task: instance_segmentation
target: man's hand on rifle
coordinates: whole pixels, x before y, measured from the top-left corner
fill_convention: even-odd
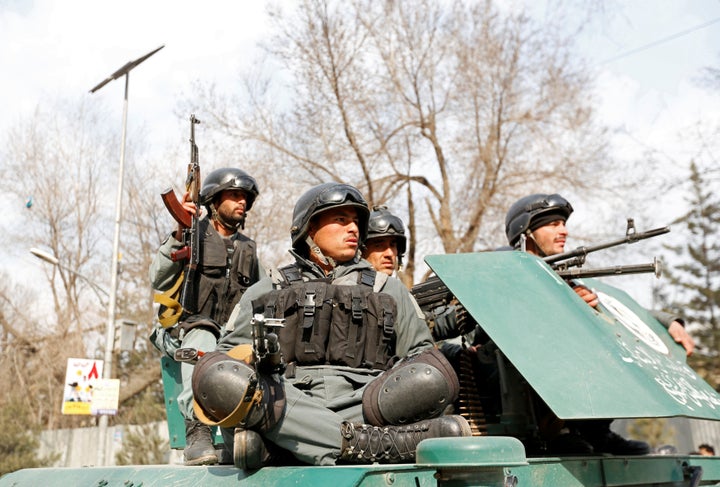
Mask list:
[[[193,202],[191,197],[190,192],[185,192],[182,197],[181,204],[184,210],[194,216],[196,215],[198,210],[196,206]],[[177,240],[182,241],[183,237],[183,233],[186,228],[182,224],[178,223],[178,228],[174,236]]]

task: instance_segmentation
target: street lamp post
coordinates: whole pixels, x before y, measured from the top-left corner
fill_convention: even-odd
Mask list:
[[[30,252],[37,257],[46,262],[75,275],[86,282],[91,287],[98,297],[98,298],[103,306],[107,304],[107,299],[109,299],[109,293],[104,289],[97,285],[95,282],[79,272],[64,265],[52,254],[36,248],[31,248]]]
[[[122,215],[122,194],[123,190],[127,120],[128,100],[129,72],[148,58],[163,48],[162,46],[135,60],[127,63],[89,91],[94,93],[113,80],[125,75],[125,84],[123,110],[123,120],[120,161],[116,203],[111,271],[111,280],[108,309],[103,374],[104,379],[111,379],[112,371],[113,350],[115,331],[115,312],[118,277],[119,241],[120,233],[120,226]],[[99,421],[99,436],[101,444],[98,449],[98,466],[105,466],[107,459],[108,441],[107,434],[108,416],[101,413]]]

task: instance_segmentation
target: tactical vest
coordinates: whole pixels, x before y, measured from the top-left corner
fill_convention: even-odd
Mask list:
[[[256,251],[256,243],[251,239],[241,234],[237,233],[231,237],[232,248],[228,248],[225,241],[211,226],[208,219],[202,219],[201,223],[202,239],[199,270],[198,305],[198,314],[206,316],[219,323],[225,323],[235,306],[246,289],[259,280],[259,267]]]
[[[365,269],[358,273],[358,283],[349,285],[334,284],[326,279],[304,281],[298,268],[294,264],[278,269],[284,278],[278,288],[253,301],[253,313],[260,313],[269,318],[285,318],[285,324],[278,334],[281,349],[287,362],[295,362],[299,365],[320,365],[325,364],[386,370],[394,353],[395,345],[394,325],[397,314],[397,305],[392,296],[373,290],[376,274],[375,270]]]

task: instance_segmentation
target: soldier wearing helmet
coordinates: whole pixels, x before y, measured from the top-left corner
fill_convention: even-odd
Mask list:
[[[506,234],[510,245],[517,249],[524,247],[525,251],[540,257],[554,255],[564,252],[568,232],[565,223],[574,210],[567,200],[558,194],[534,194],[520,199],[511,206],[506,217]],[[689,356],[694,350],[694,343],[691,337],[686,332],[681,318],[661,312],[652,312],[655,317],[667,328],[673,339],[684,347]],[[575,286],[575,291],[589,304],[594,307],[598,304],[597,295],[584,286]]]
[[[256,180],[244,171],[236,168],[220,168],[209,173],[203,182],[200,192],[200,202],[207,210],[199,222],[200,236],[200,261],[198,272],[196,315],[181,317],[180,323],[168,328],[158,328],[152,338],[157,347],[171,355],[178,348],[194,348],[203,352],[213,350],[221,333],[221,325],[226,322],[233,308],[248,287],[258,281],[263,271],[259,262],[254,241],[241,233],[247,216],[260,192]],[[186,427],[186,445],[184,454],[186,465],[214,464],[218,462],[209,427],[199,422],[194,416],[192,408],[192,364],[184,362],[180,364],[183,388],[177,399],[179,408],[185,419]],[[180,226],[161,245],[151,265],[149,273],[153,288],[159,291],[165,291],[174,286],[188,261],[172,261],[173,252],[183,247],[182,236],[184,229]],[[183,207],[193,215],[198,211],[187,193],[183,196]]]
[[[563,252],[567,233],[565,223],[573,211],[571,204],[561,196],[557,194],[534,194],[520,199],[511,206],[506,217],[506,235],[511,246],[519,249],[524,242],[526,251],[543,257]]]
[[[506,217],[506,232],[508,243],[516,249],[520,249],[541,257],[564,253],[568,231],[565,223],[573,211],[571,204],[559,194],[533,194],[520,199],[511,206]],[[610,430],[610,420],[589,420],[583,421],[568,422],[571,434],[577,434],[580,438],[575,440],[574,447],[584,442],[587,452],[631,455],[647,454],[649,450],[648,443],[625,439]],[[685,330],[681,319],[667,313],[651,312],[665,326],[672,337],[686,349],[688,355],[692,353],[694,346],[692,339]],[[595,308],[598,304],[598,296],[589,288],[571,281],[574,290],[585,302]]]
[[[470,435],[468,423],[460,416],[441,416],[457,395],[457,376],[435,347],[420,310],[402,282],[376,270],[360,256],[360,247],[368,235],[369,206],[354,186],[334,182],[317,185],[302,195],[295,206],[290,230],[294,263],[275,270],[248,290],[237,305],[227,325],[228,334],[219,341],[217,351],[202,358],[196,366],[193,382],[196,414],[206,423],[219,425],[233,438],[235,464],[241,469],[255,469],[272,461],[271,452],[291,452],[296,461],[317,465],[333,465],[339,460],[356,463],[413,461],[417,442],[428,437]],[[266,369],[265,362],[246,350],[253,341],[253,324],[258,318],[284,318],[284,326],[277,331],[277,343],[287,365],[285,373]],[[405,399],[419,389],[424,393],[411,402]]]
[[[368,226],[368,234],[363,246],[363,258],[369,261],[378,272],[382,272],[391,276],[402,264],[402,258],[406,250],[407,244],[403,222],[400,218],[394,215],[384,206],[376,206],[370,214]]]

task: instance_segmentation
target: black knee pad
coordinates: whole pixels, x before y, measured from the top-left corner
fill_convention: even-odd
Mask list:
[[[192,379],[193,397],[193,407],[196,417],[205,424],[226,427],[240,426],[244,428],[261,430],[269,429],[277,423],[284,413],[285,399],[283,387],[278,377],[259,374],[248,362],[252,354],[252,347],[241,345],[225,353],[216,351],[205,354],[194,367]]]
[[[448,405],[452,404],[458,397],[459,387],[458,378],[451,365],[439,350],[434,348],[403,359],[392,368],[383,373],[366,386],[362,397],[364,421],[376,426],[405,424],[440,416]]]

